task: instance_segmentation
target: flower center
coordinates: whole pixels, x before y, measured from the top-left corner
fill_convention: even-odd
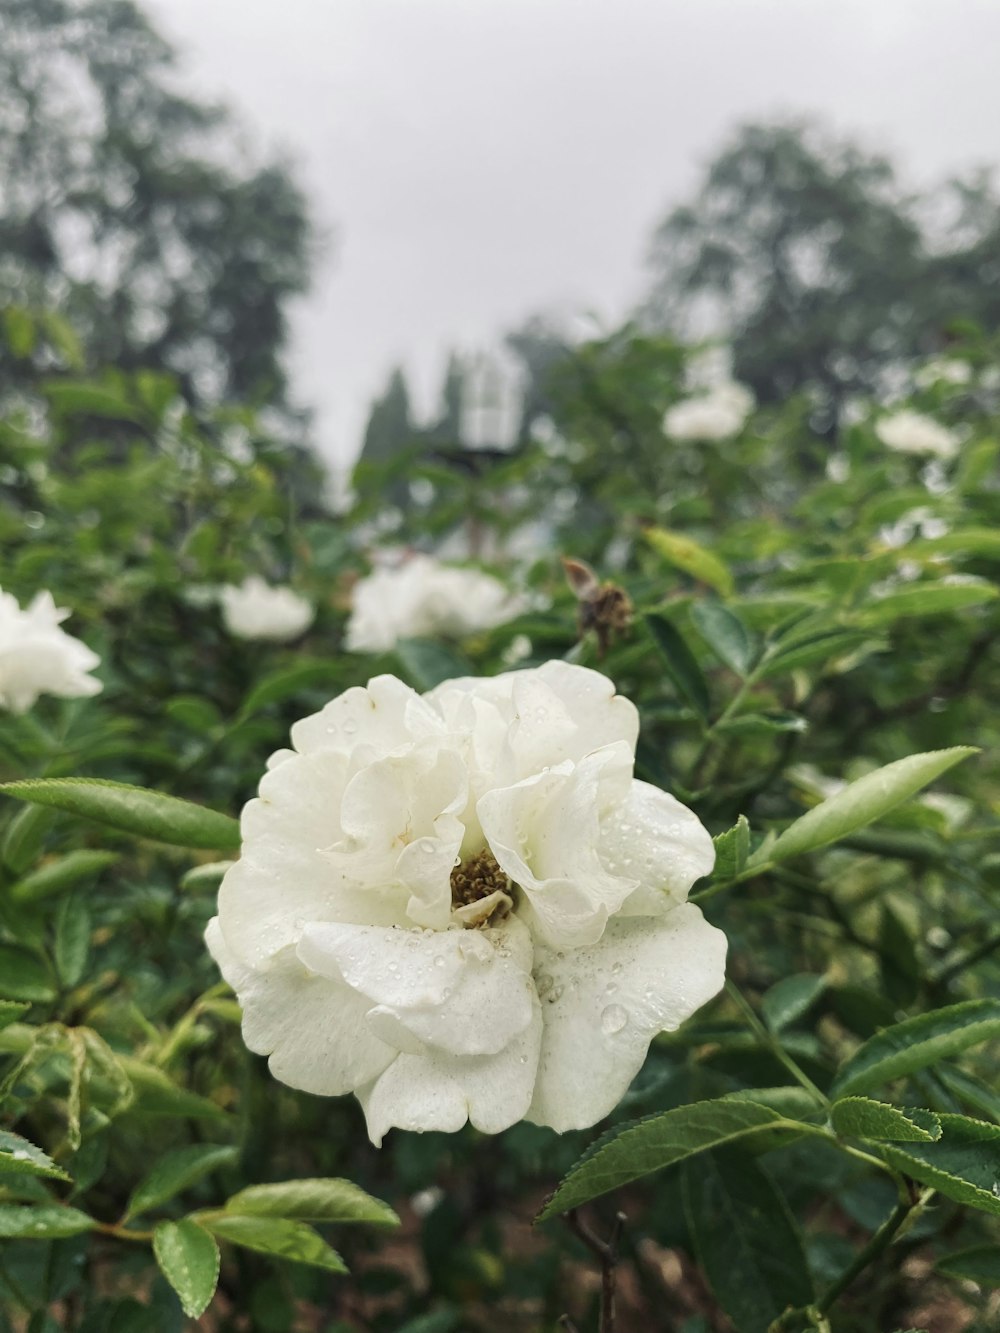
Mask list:
[[[485,848],[454,868],[450,876],[453,916],[465,926],[474,928],[488,924],[495,918],[506,916],[513,905],[510,880],[501,868],[489,848]]]

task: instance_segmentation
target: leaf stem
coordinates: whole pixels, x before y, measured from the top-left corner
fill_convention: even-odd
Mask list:
[[[857,1277],[877,1260],[889,1246],[905,1223],[921,1211],[934,1194],[934,1190],[926,1190],[916,1199],[901,1200],[849,1266],[830,1286],[816,1304],[817,1311],[823,1315],[827,1314],[838,1299],[853,1283]]]
[[[784,1066],[793,1077],[810,1095],[824,1109],[830,1108],[830,1101],[787,1052],[778,1039],[760,1020],[749,1003],[731,980],[727,980],[726,987],[727,993],[740,1010],[749,1027]]]

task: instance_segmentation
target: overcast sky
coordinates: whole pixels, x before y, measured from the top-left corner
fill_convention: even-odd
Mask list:
[[[447,346],[486,347],[532,311],[589,309],[610,322],[624,315],[641,288],[645,247],[656,220],[694,190],[702,167],[734,124],[748,118],[809,111],[895,155],[912,181],[921,184],[974,165],[1000,160],[1000,0],[362,0],[146,0],[146,6],[184,55],[188,85],[203,96],[228,100],[259,144],[293,158],[329,242],[312,294],[296,317],[293,369],[297,396],[317,409],[317,444],[334,461],[353,457],[370,402],[394,361],[404,362],[425,408],[434,400]]]

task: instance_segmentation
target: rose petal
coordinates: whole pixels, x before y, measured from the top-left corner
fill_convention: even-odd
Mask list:
[[[309,973],[289,948],[272,957],[266,971],[245,966],[229,947],[217,916],[210,921],[204,938],[226,981],[232,986],[243,1009],[243,1039],[250,1050],[269,1057],[270,1070],[283,1084],[319,1095],[340,1095],[376,1078],[396,1057],[398,1052],[378,1039],[363,1020],[371,1004],[342,983]]]
[[[493,929],[420,932],[331,924],[307,925],[297,951],[306,967],[334,980],[340,980],[403,1025],[409,1033],[428,1046],[455,1055],[475,1056],[499,1052],[531,1022],[535,993],[531,977],[532,945],[529,931],[520,921],[510,920]],[[381,1014],[376,1017],[380,1033],[389,1031]]]
[[[597,944],[563,953],[537,948],[535,979],[542,1006],[544,1029],[535,1093],[527,1119],[563,1132],[590,1126],[614,1109],[643,1063],[650,1042],[659,1031],[673,1030],[723,986],[726,937],[705,921],[696,905],[685,903],[659,918],[612,918]]]
[[[468,1120],[483,1133],[498,1133],[524,1118],[531,1101],[541,1035],[541,1019],[535,999],[529,1024],[498,1055],[456,1057],[438,1051],[422,1055],[401,1055],[370,1087],[359,1089],[357,1095],[364,1111],[371,1139],[378,1147],[389,1128],[396,1127],[413,1131],[458,1131]]]
[[[612,873],[638,880],[639,886],[625,901],[620,910],[624,915],[657,915],[685,901],[693,883],[711,872],[715,859],[714,845],[708,832],[693,812],[669,794],[645,782],[634,780],[626,799],[602,817],[599,850],[604,863]]]

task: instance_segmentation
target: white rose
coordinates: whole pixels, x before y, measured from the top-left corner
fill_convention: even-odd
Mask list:
[[[442,636],[458,638],[502,624],[518,615],[525,607],[524,599],[513,594],[498,580],[477,570],[443,565],[429,555],[415,555],[399,567],[379,569],[358,581],[352,592],[352,610],[346,630],[346,647],[354,652],[383,652],[391,650],[400,638]]]
[[[282,642],[297,638],[312,624],[315,617],[315,609],[312,604],[287,587],[272,587],[257,576],[248,576],[241,585],[229,585],[220,589],[219,594],[224,624],[230,633],[240,638],[278,641]]]
[[[45,693],[68,698],[94,695],[102,689],[101,683],[88,674],[99,665],[101,659],[84,644],[61,629],[60,624],[71,612],[56,607],[51,594],[47,591],[38,593],[26,609],[21,609],[15,597],[0,590],[0,707],[22,714],[33,705],[40,694]]]
[[[357,1093],[376,1144],[389,1128],[455,1131],[469,1120],[483,1132],[497,1132],[524,1118],[562,1131],[589,1126],[613,1110],[640,1068],[653,1035],[676,1027],[718,991],[724,980],[725,937],[685,898],[714,862],[713,844],[696,816],[671,796],[631,775],[639,715],[603,675],[556,661],[493,678],[451,680],[422,697],[390,675],[348,691],[291,729],[292,750],[278,751],[242,817],[243,856],[226,874],[205,939],[243,1005],[243,1038],[283,1083],[321,1095]]]
[[[886,447],[896,451],[915,454],[930,454],[945,459],[953,457],[957,453],[960,442],[958,434],[925,415],[908,409],[904,409],[878,419],[875,425],[875,434]]]
[[[753,409],[755,400],[752,392],[745,386],[735,382],[726,382],[716,386],[703,395],[683,400],[669,408],[664,417],[662,429],[666,435],[677,440],[719,441],[738,433]]]
[[[972,381],[973,369],[969,362],[956,358],[942,358],[932,359],[919,368],[914,376],[915,383],[920,387],[929,387],[936,383],[941,382],[956,386],[964,386]]]

